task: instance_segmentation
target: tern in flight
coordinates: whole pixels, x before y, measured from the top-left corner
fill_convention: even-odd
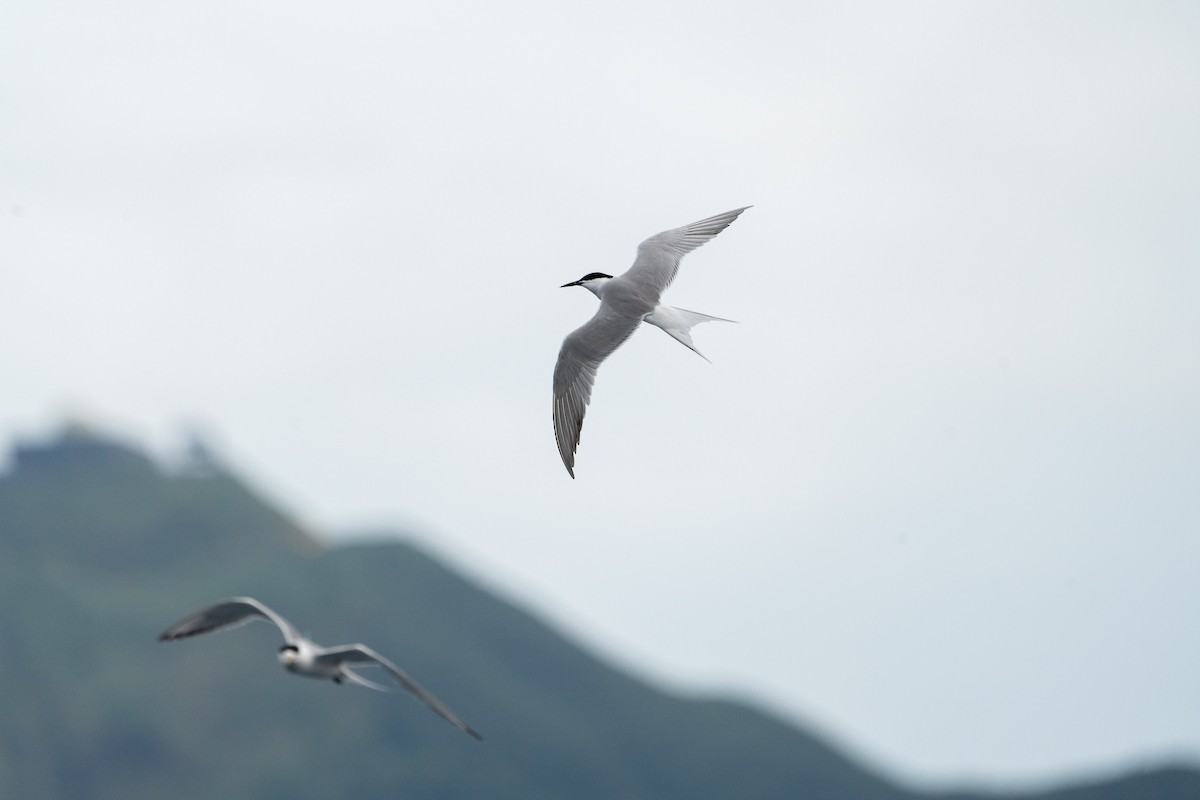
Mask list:
[[[272,623],[282,631],[284,642],[277,656],[287,670],[298,675],[321,679],[330,679],[339,684],[348,681],[382,691],[388,690],[358,675],[353,668],[373,666],[382,667],[404,688],[437,714],[477,739],[482,739],[480,734],[389,660],[362,644],[321,647],[304,636],[284,618],[260,602],[250,597],[236,597],[218,603],[188,616],[172,625],[158,637],[161,642],[237,626],[259,618]]]
[[[584,417],[591,395],[596,373],[601,363],[632,335],[642,321],[656,326],[705,359],[692,341],[690,329],[698,323],[725,319],[659,304],[660,298],[675,276],[683,256],[707,242],[729,226],[747,207],[743,207],[652,236],[640,244],[633,266],[617,277],[595,271],[561,287],[582,286],[600,298],[600,308],[589,321],[566,337],[560,350],[553,378],[553,424],[559,452],[569,474],[574,478],[574,461]]]

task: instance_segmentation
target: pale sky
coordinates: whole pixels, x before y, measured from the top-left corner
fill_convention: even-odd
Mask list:
[[[1200,11],[1189,2],[803,3],[420,3],[211,0],[202,4],[9,0],[0,11],[0,437],[36,435],[75,414],[167,452],[193,426],[264,492],[325,533],[396,527],[622,666],[673,689],[733,692],[820,731],[899,778],[935,785],[964,778],[1023,785],[1200,754],[1200,160]],[[755,207],[684,262],[666,302],[741,322],[703,325],[694,332],[711,365],[646,325],[600,371],[572,482],[558,460],[550,420],[550,376],[561,339],[595,311],[589,292],[557,287],[590,271],[623,272],[646,236],[749,203]]]

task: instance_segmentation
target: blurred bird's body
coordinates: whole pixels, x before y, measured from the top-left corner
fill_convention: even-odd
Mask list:
[[[477,739],[483,738],[474,729],[393,663],[365,645],[357,644],[323,647],[304,636],[284,618],[265,605],[250,597],[236,597],[218,603],[194,613],[173,624],[158,637],[160,641],[173,640],[238,626],[257,619],[265,620],[277,626],[283,635],[285,644],[279,649],[278,657],[285,669],[294,674],[317,679],[327,679],[339,684],[347,681],[373,689],[387,691],[384,687],[366,679],[354,670],[358,667],[382,667],[403,687],[434,712]]]

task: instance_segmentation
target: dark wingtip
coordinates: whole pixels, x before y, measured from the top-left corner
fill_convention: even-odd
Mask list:
[[[173,632],[169,629],[158,636],[158,641],[172,641],[194,636],[211,630],[211,628],[199,628],[201,629],[191,630],[180,632]]]

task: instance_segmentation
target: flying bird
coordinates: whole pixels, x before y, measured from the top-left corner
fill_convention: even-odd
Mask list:
[[[386,687],[378,685],[356,673],[354,668],[377,666],[383,668],[405,689],[436,713],[476,739],[483,739],[480,734],[393,663],[362,643],[324,648],[304,636],[284,618],[260,602],[250,597],[235,597],[218,603],[188,616],[170,626],[158,637],[161,642],[234,627],[258,619],[273,623],[283,633],[284,643],[277,655],[287,671],[300,675],[320,679],[330,679],[339,685],[347,681],[386,692]]]
[[[683,256],[707,242],[731,224],[748,206],[660,233],[640,243],[633,266],[618,277],[596,271],[561,287],[582,286],[600,298],[600,308],[589,321],[566,337],[560,350],[553,378],[553,423],[558,449],[568,473],[574,478],[574,461],[585,413],[590,400],[596,373],[601,363],[632,335],[642,321],[656,326],[705,359],[693,342],[690,331],[698,323],[725,319],[659,304],[660,297],[673,280]]]

